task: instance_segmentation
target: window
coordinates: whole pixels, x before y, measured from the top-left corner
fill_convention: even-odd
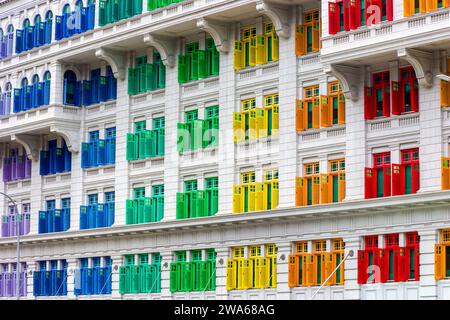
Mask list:
[[[188,180],[190,181],[186,181],[184,182],[185,188],[185,190],[186,192],[193,191],[197,190],[197,180]]]
[[[415,281],[419,280],[419,237],[417,232],[408,232],[404,234],[405,246],[401,247],[399,243],[400,234],[390,234],[384,235],[385,248],[379,248],[378,235],[368,236],[364,237],[364,250],[358,250],[358,284],[381,282],[381,283],[390,282],[401,282],[413,280]]]
[[[357,29],[361,26],[368,25],[377,24],[383,21],[393,21],[393,0],[385,0],[374,3],[367,2],[364,0],[351,0],[347,1],[339,0],[337,2],[328,2],[329,30],[329,34],[335,34],[342,31],[348,31]],[[371,5],[376,5],[379,9],[373,12],[369,9]]]
[[[134,129],[135,133],[138,133],[145,130],[146,128],[146,122],[145,120],[143,121],[139,121],[134,123]]]
[[[197,180],[189,180],[184,182],[184,193],[177,193],[177,204],[176,215],[177,219],[200,218],[198,217],[214,216],[218,211],[218,181],[216,176],[211,178],[206,178],[204,182],[205,190],[198,190]]]
[[[236,71],[247,67],[251,67],[258,65],[265,64],[269,62],[278,60],[279,50],[279,42],[278,37],[272,23],[263,23],[263,34],[256,34],[256,26],[249,26],[242,29],[241,40],[234,43],[234,67]]]
[[[315,128],[319,128],[319,102],[320,104],[319,95],[319,87],[317,84],[316,86],[306,87],[304,90],[303,108],[305,116],[304,120],[306,125],[305,128],[308,129]]]
[[[339,265],[343,259],[344,251],[344,245],[342,239],[331,239],[332,248],[327,248],[327,240],[322,239],[313,241],[313,252],[308,252],[308,241],[303,241],[295,243],[295,253],[289,256],[288,273],[288,283],[289,287],[304,286],[311,286],[322,285],[323,283]],[[344,280],[344,269],[342,264],[327,282],[326,285],[336,285],[343,284]]]
[[[152,187],[152,196],[155,197],[163,197],[164,195],[164,185],[155,185],[153,186]]]
[[[303,25],[296,25],[296,36],[295,40],[296,44],[296,55],[300,56],[308,53],[315,52],[319,51],[320,43],[320,15],[318,10],[308,12],[304,13],[303,18]]]
[[[414,112],[419,112],[419,102],[418,81],[416,77],[414,69],[410,67],[400,69],[400,82],[392,82],[392,114],[398,115],[403,113]]]
[[[111,192],[105,192],[104,197],[105,195],[105,203],[114,203],[115,201],[115,192],[113,191]]]
[[[178,129],[177,150],[181,153],[190,150],[203,149],[213,145],[217,145],[218,141],[219,118],[216,116],[218,113],[218,106],[212,106],[205,109],[205,120],[198,119],[198,110],[190,110],[185,112],[185,123],[178,123],[177,128]],[[213,118],[209,118],[209,116],[213,116]]]
[[[328,84],[328,89],[327,108],[324,109],[325,105],[322,100],[321,109],[321,125],[324,126],[343,124],[345,123],[345,98],[342,92],[340,84],[337,80]]]
[[[384,153],[373,154],[373,168],[365,168],[365,195],[366,199],[380,197],[387,197],[391,195],[391,163],[390,152],[384,152]]]

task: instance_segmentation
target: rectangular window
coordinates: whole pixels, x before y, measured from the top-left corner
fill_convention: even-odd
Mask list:
[[[315,128],[319,128],[319,106],[320,102],[319,95],[319,85],[314,85],[316,86],[312,86],[304,88],[304,97],[303,101],[306,123],[306,128],[308,129]]]
[[[196,191],[197,189],[197,180],[187,180],[189,181],[185,181],[184,184],[185,188],[185,192]]]
[[[55,208],[55,200],[50,200],[46,201],[46,210],[48,211],[55,210],[56,206]]]
[[[111,192],[105,192],[104,197],[105,195],[105,203],[110,203],[115,202],[115,192],[113,191]]]
[[[134,129],[135,133],[138,133],[143,131],[146,130],[146,122],[145,120],[143,121],[139,121],[134,123]]]
[[[140,188],[135,188],[133,189],[133,193],[134,199],[144,198],[145,196],[145,187],[138,187]]]
[[[152,195],[153,197],[157,197],[164,196],[164,185],[155,185],[153,186],[152,187]]]
[[[70,198],[64,198],[62,199],[61,200],[61,209],[70,209]]]
[[[88,195],[88,205],[97,204],[98,202],[98,194],[92,194]]]

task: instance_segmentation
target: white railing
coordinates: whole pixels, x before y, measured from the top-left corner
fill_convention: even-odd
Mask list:
[[[401,128],[406,128],[411,127],[418,126],[420,121],[418,113],[413,113],[411,114],[407,114],[399,116],[394,116],[389,118],[385,118],[381,119],[371,120],[367,122],[369,132],[378,132],[387,130],[391,130]]]
[[[333,126],[335,127],[331,127],[316,129],[309,130],[301,132],[300,133],[300,140],[303,142],[307,142],[316,141],[345,136],[346,132],[346,130],[345,126]]]

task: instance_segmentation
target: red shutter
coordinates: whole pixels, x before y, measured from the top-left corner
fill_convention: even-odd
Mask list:
[[[364,250],[358,250],[358,263],[357,261],[358,269],[358,284],[365,284],[367,281],[367,276],[368,278],[367,271],[367,265],[368,261],[367,256],[367,252]]]
[[[365,168],[365,199],[370,199],[375,197],[374,192],[375,192],[373,188],[374,184],[375,179],[376,180],[374,175],[375,173],[374,169],[370,168]]]
[[[383,116],[388,117],[390,117],[390,90],[390,85],[389,81],[383,81],[383,87],[382,85],[383,91],[383,105],[382,110]]]
[[[344,8],[344,30],[346,31],[350,31],[350,0],[343,0],[342,6],[343,4]]]
[[[420,186],[420,169],[419,160],[413,160],[412,163],[411,168],[412,166],[412,189],[411,191],[414,195],[419,190]]]
[[[407,281],[409,277],[408,272],[406,266],[407,259],[406,258],[406,253],[408,252],[406,247],[401,247],[397,249],[396,248],[395,254],[398,254],[397,261],[395,268],[396,276],[394,277],[396,282],[397,281]]]
[[[388,21],[393,21],[393,0],[386,0],[386,16]]]
[[[371,24],[369,18],[371,15],[369,9],[372,4],[372,0],[366,0],[365,3],[365,7],[364,12],[365,16],[364,18],[367,26],[370,26]]]
[[[386,280],[387,282],[389,269],[387,265],[388,261],[388,250],[386,249],[379,249],[375,251],[376,255],[376,263],[380,269],[380,282],[385,284]]]
[[[339,21],[339,15],[338,6],[336,3],[330,2],[328,4],[329,15],[328,13],[329,21],[329,33],[331,34],[335,34],[337,33],[339,29],[336,29],[336,25]]]
[[[396,196],[404,194],[404,189],[402,189],[402,165],[398,164],[392,164],[392,196]]]
[[[419,274],[420,268],[419,250],[419,244],[417,243],[412,250],[416,251],[415,252],[415,270],[414,268],[415,279],[417,282],[420,278],[420,272]],[[409,270],[408,271],[409,273]]]
[[[400,83],[395,81],[391,81],[392,99],[392,114],[396,115],[400,115],[402,111],[401,108],[402,110],[400,99],[401,96],[400,91]]]
[[[373,102],[374,98],[373,95],[373,88],[371,87],[364,87],[364,112],[365,120],[369,120],[373,119]]]
[[[360,0],[351,0],[350,4],[353,11],[354,11],[353,18],[355,22],[354,28],[356,29],[361,26],[360,21],[361,21],[360,6]]]
[[[391,167],[388,165],[383,167],[383,175],[384,193],[383,191],[384,197],[392,196],[391,195]]]
[[[419,91],[417,79],[414,77],[413,79],[411,76],[411,111],[416,112],[420,111],[419,110]]]

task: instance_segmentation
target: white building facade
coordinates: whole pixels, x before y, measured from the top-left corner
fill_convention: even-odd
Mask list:
[[[450,299],[450,188],[450,83],[440,79],[450,72],[450,7],[448,1],[427,1],[425,9],[400,0],[381,2],[380,18],[361,1],[254,0],[116,1],[43,1],[13,0],[0,2],[0,153],[3,176],[0,191],[16,200],[18,213],[6,198],[0,197],[2,212],[2,236],[0,240],[0,299],[15,299],[16,229],[20,235],[21,289],[22,299],[310,299],[330,274],[331,278],[314,299]]]

